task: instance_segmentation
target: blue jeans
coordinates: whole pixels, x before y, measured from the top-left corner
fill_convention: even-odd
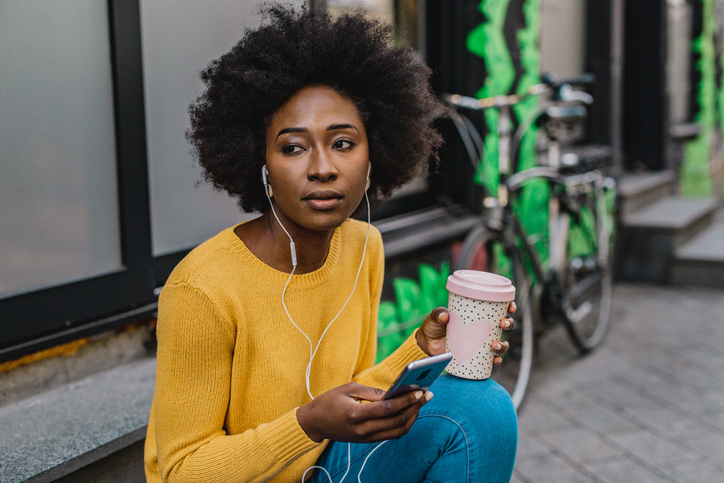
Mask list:
[[[386,442],[376,450],[379,443],[366,444],[356,443],[351,444],[351,467],[344,483],[355,483],[362,467],[361,481],[365,483],[508,483],[511,479],[517,448],[518,429],[516,412],[507,391],[492,380],[474,381],[459,378],[445,374],[439,377],[430,389],[434,394],[433,399],[422,408],[418,418],[407,435],[399,439]],[[339,483],[347,470],[348,460],[348,443],[331,442],[315,464],[327,469],[335,483]],[[329,483],[329,479],[323,471],[315,470],[310,483]],[[365,459],[374,450],[365,465]]]

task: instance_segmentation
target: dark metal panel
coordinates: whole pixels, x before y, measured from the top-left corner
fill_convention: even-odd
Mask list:
[[[662,0],[637,0],[626,2],[625,15],[625,51],[624,138],[625,162],[627,168],[647,168],[653,170],[664,169],[664,148],[667,128],[666,124],[668,110],[666,106],[665,65],[666,54],[665,13],[666,2]]]
[[[466,42],[468,33],[483,21],[483,16],[479,9],[479,2],[474,0],[428,0],[426,6],[427,50],[427,62],[433,71],[431,82],[434,92],[441,94],[447,92],[458,93],[473,96],[482,86],[486,77],[485,62],[467,51]],[[443,202],[460,203],[472,210],[479,210],[483,190],[472,182],[475,172],[458,135],[451,122],[447,120],[442,120],[439,127],[445,141],[440,153],[440,163],[439,174],[431,178],[435,191]],[[471,119],[484,134],[482,116],[472,115]]]
[[[129,269],[129,275],[136,281],[139,297],[153,285],[150,267],[152,258],[149,192],[143,82],[139,0],[109,0],[110,27],[116,121],[116,128],[122,245],[124,263]]]
[[[157,257],[153,259],[154,282],[156,287],[163,286],[173,270],[176,266],[192,249],[188,249],[177,252]]]
[[[587,5],[586,71],[595,74],[596,80],[591,92],[594,98],[594,103],[589,109],[589,123],[588,130],[591,143],[611,145],[613,149],[613,156],[617,171],[620,171],[623,158],[623,137],[622,126],[623,84],[624,0],[588,0]]]

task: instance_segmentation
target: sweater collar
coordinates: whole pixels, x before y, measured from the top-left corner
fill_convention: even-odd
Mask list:
[[[325,262],[319,269],[305,274],[293,275],[286,292],[301,292],[315,288],[327,282],[335,268],[339,259],[342,233],[346,228],[347,220],[335,230]],[[234,230],[240,225],[247,222],[242,222],[223,231],[222,233],[228,245],[241,259],[252,270],[271,283],[283,287],[289,278],[289,274],[275,269],[262,261],[254,255],[237,235]]]

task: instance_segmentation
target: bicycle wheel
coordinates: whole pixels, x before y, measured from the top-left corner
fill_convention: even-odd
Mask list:
[[[509,392],[516,408],[521,406],[529,383],[534,355],[534,333],[531,285],[518,255],[513,249],[507,249],[495,234],[483,227],[479,227],[470,232],[465,241],[456,269],[480,270],[500,274],[510,279],[516,288],[516,297],[517,311],[512,316],[515,322],[515,328],[503,332],[502,339],[509,342],[510,348],[502,357],[504,362],[499,366],[494,367],[491,377]]]
[[[602,193],[584,195],[580,200],[580,211],[577,216],[561,215],[559,222],[559,243],[565,244],[565,257],[558,271],[561,294],[561,308],[565,326],[570,337],[581,353],[586,353],[598,346],[604,340],[608,327],[611,313],[612,293],[611,264],[609,258],[611,239],[604,208],[602,204]]]

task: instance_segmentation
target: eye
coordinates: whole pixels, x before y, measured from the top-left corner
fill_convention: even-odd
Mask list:
[[[282,149],[282,153],[287,155],[296,154],[302,151],[303,149],[301,146],[297,145],[285,145]]]
[[[353,141],[345,139],[339,139],[333,144],[333,148],[343,150],[348,150],[354,147],[356,145]]]

